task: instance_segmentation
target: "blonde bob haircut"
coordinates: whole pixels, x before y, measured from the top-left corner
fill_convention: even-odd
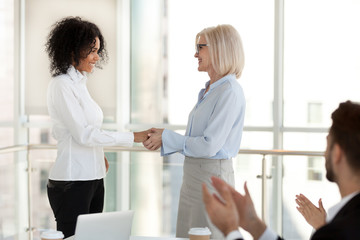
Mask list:
[[[239,34],[233,26],[225,24],[227,25],[220,25],[213,27],[206,28],[197,34],[196,39],[196,45],[199,41],[200,36],[203,36],[208,44],[210,59],[215,72],[222,76],[225,76],[229,74],[235,74],[236,78],[240,78],[244,65],[244,53],[241,39]]]

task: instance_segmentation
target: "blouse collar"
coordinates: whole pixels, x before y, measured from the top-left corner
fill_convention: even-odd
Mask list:
[[[211,90],[215,88],[225,82],[225,81],[236,80],[236,78],[234,74],[231,74],[227,75],[221,78],[212,84],[211,83],[209,91],[210,90]],[[205,89],[209,86],[210,82],[210,79],[207,83],[206,81],[206,85]]]
[[[72,65],[68,68],[67,73],[75,83],[78,83],[82,81],[82,80],[86,81],[87,78],[85,74],[79,71]]]

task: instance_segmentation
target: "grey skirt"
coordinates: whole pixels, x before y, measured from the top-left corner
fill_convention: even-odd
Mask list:
[[[234,187],[234,173],[232,159],[209,159],[185,157],[183,172],[183,180],[180,192],[180,196],[177,221],[176,233],[176,237],[183,238],[188,238],[188,232],[190,228],[199,227],[208,227],[212,233],[211,239],[224,239],[223,234],[211,222],[207,214],[202,198],[202,183],[206,183],[207,186],[211,193],[216,191],[211,184],[211,176],[216,176],[222,179]]]

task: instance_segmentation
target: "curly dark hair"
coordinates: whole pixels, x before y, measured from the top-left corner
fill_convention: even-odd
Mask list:
[[[356,171],[360,171],[360,105],[356,103],[349,101],[345,101],[347,102],[340,103],[339,107],[332,114],[332,118],[333,122],[329,132],[333,140],[333,144],[338,143],[345,153],[350,166]]]
[[[94,24],[90,22],[82,20],[80,17],[67,17],[57,22],[52,26],[52,30],[48,36],[46,44],[46,51],[48,54],[50,61],[50,73],[54,76],[66,73],[71,64],[75,63],[75,67],[79,65],[81,59],[83,59],[87,57],[95,46],[96,41],[96,37],[98,37],[100,41],[100,46],[98,53],[100,59],[96,65],[96,67],[101,68],[101,63],[105,63],[108,59],[104,38],[99,28]]]

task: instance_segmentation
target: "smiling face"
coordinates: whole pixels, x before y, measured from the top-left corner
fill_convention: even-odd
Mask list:
[[[91,73],[92,72],[94,68],[96,63],[100,58],[98,54],[98,53],[100,46],[100,41],[98,37],[96,37],[95,40],[95,45],[91,50],[91,51],[86,57],[81,59],[79,65],[75,67],[78,71],[83,72]]]
[[[200,45],[199,50],[198,54],[197,51],[194,56],[196,58],[198,58],[198,71],[202,71],[207,72],[209,73],[212,68],[212,66],[209,51],[209,47],[207,46],[201,46]],[[198,43],[199,44],[207,44],[205,37],[201,36],[200,37]]]

